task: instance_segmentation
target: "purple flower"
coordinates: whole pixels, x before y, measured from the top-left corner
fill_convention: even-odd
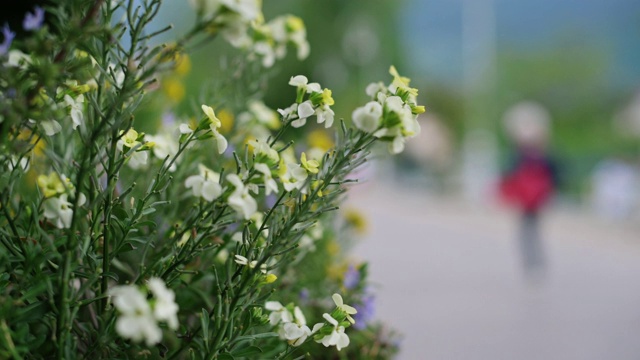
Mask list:
[[[7,53],[12,42],[15,36],[15,33],[11,31],[8,25],[6,23],[2,29],[2,33],[4,37],[4,39],[2,43],[0,43],[0,55],[3,55]]]
[[[363,296],[361,305],[355,305],[357,312],[354,316],[355,323],[354,328],[361,330],[366,328],[368,322],[374,319],[375,311],[375,298],[372,294],[367,294]]]
[[[277,197],[275,194],[271,194],[265,197],[265,204],[268,208],[272,208],[276,203],[277,199]]]
[[[233,156],[233,152],[236,150],[234,146],[231,144],[229,144],[224,153],[225,156],[227,157],[231,157]]]
[[[164,127],[171,128],[176,124],[177,120],[175,114],[172,112],[166,112],[162,114],[162,124]]]
[[[28,31],[33,30],[37,30],[42,27],[44,20],[44,11],[40,6],[36,6],[33,13],[27,13],[23,21],[23,28]]]
[[[304,302],[308,300],[310,295],[309,292],[309,290],[305,288],[303,288],[299,293],[299,297],[302,302]]]
[[[349,266],[347,270],[344,275],[343,285],[345,289],[352,289],[356,287],[360,281],[360,273],[353,265],[349,265]]]

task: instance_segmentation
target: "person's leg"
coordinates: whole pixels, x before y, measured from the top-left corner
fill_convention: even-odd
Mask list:
[[[544,259],[541,240],[539,234],[539,216],[537,212],[525,212],[522,217],[520,240],[524,271],[528,275],[542,272],[544,267]]]

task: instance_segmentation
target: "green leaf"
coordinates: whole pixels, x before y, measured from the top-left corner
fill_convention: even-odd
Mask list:
[[[202,309],[201,324],[202,326],[203,336],[205,348],[206,352],[209,352],[209,326],[210,316],[207,310],[203,308]]]
[[[235,359],[231,354],[227,353],[223,353],[219,355],[218,354],[217,359],[220,360],[235,360]]]
[[[117,274],[113,272],[105,272],[101,275],[107,277],[108,277],[116,281],[117,284],[119,282],[119,278]]]
[[[253,346],[247,346],[249,347],[242,348],[232,351],[232,355],[236,357],[250,357],[252,358],[257,355],[261,354],[263,351],[259,347]]]
[[[261,338],[276,337],[278,336],[278,334],[274,332],[267,332],[269,333],[265,333],[250,335],[241,336],[236,339],[237,342],[248,340],[252,340]]]
[[[155,212],[157,210],[153,207],[149,207],[145,208],[142,212],[142,216],[147,215]]]

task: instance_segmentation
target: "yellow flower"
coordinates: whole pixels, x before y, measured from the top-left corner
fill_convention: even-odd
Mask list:
[[[326,268],[328,278],[337,280],[342,281],[343,275],[347,269],[347,265],[345,264],[331,264]]]
[[[309,133],[307,139],[308,143],[311,148],[318,148],[325,152],[332,148],[334,145],[332,138],[328,135],[326,131],[319,129],[318,130],[314,130]]]
[[[424,113],[426,111],[425,106],[419,105],[421,106],[416,106],[412,105],[411,107],[412,113],[416,115]]]
[[[359,211],[352,208],[345,210],[344,217],[348,225],[350,225],[357,233],[362,234],[366,234],[368,227],[368,223],[366,217]]]
[[[181,80],[175,77],[166,77],[162,82],[162,87],[163,91],[167,97],[175,103],[180,102],[184,98],[185,94],[185,88]]]
[[[314,160],[307,160],[306,154],[303,152],[301,155],[301,163],[302,167],[308,171],[310,173],[311,173],[315,174],[319,172],[319,165],[318,161]]]
[[[213,109],[212,108],[208,106],[203,104],[201,107],[203,111],[210,121],[211,126],[212,126],[216,128],[221,128],[222,124],[220,120],[216,115]]]
[[[394,78],[392,85],[396,86],[398,90],[397,95],[401,96],[406,102],[407,95],[418,96],[418,89],[409,87],[410,79],[407,77],[400,76],[398,72],[394,66],[391,66],[389,72]]]
[[[56,172],[53,172],[48,175],[39,175],[37,179],[37,183],[46,198],[52,197],[65,192],[65,186],[60,177]]]
[[[137,131],[132,128],[130,128],[124,136],[120,139],[119,144],[120,149],[124,146],[131,148],[135,147],[138,143],[138,139],[139,135]]]
[[[183,76],[190,72],[191,68],[191,64],[190,57],[185,53],[177,52],[174,59],[175,63],[175,71],[177,75]]]
[[[264,276],[264,280],[263,280],[265,284],[269,284],[274,282],[276,281],[278,277],[274,274],[266,274],[268,275]]]
[[[389,72],[394,78],[394,84],[397,80],[397,82],[405,86],[409,86],[410,80],[410,78],[406,77],[400,76],[396,68],[392,65],[389,70]]]
[[[336,256],[340,251],[340,245],[334,240],[332,240],[327,243],[327,253],[331,256]],[[340,275],[341,274],[345,271],[340,271]]]
[[[225,109],[220,109],[218,112],[217,116],[221,122],[220,133],[225,134],[226,134],[230,133],[233,128],[234,122],[234,117],[233,113]]]
[[[305,29],[305,27],[304,23],[302,19],[296,16],[291,16],[291,15],[287,17],[286,22],[287,29],[293,32],[299,31]]]
[[[313,191],[317,191],[315,190],[321,187],[321,186],[324,182],[321,180],[316,180],[311,183],[311,190]],[[322,190],[318,190],[318,194],[317,192],[318,197],[323,197],[323,195],[324,195]]]
[[[330,89],[326,88],[323,90],[322,97],[323,103],[330,106],[334,105],[335,103],[334,99],[332,97],[332,92]]]

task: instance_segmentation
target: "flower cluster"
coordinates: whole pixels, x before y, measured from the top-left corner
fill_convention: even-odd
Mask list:
[[[425,111],[424,106],[417,105],[416,98],[419,90],[409,87],[410,79],[399,75],[395,67],[391,66],[390,73],[394,78],[391,84],[386,86],[382,83],[372,83],[366,89],[366,93],[373,99],[365,105],[356,109],[352,114],[353,122],[357,128],[365,132],[370,133],[381,140],[389,143],[389,151],[393,154],[401,153],[404,149],[405,139],[419,135],[420,127],[416,117]]]
[[[308,118],[315,115],[318,123],[324,123],[326,128],[330,128],[333,123],[335,114],[331,107],[334,103],[332,96],[332,91],[326,88],[323,90],[319,83],[309,83],[308,78],[303,75],[298,75],[290,78],[289,85],[296,87],[297,91],[296,103],[284,109],[278,109],[278,111],[283,117],[284,121],[291,121],[291,126],[298,128],[304,126]]]
[[[291,15],[285,15],[277,17],[268,22],[264,21],[261,5],[262,0],[190,0],[191,5],[196,9],[202,21],[208,24],[208,30],[213,33],[219,33],[234,47],[247,50],[252,57],[260,59],[263,66],[267,68],[272,67],[277,59],[285,58],[288,43],[296,46],[298,59],[302,60],[308,56],[310,48],[306,38],[306,29],[302,20],[298,17]]]
[[[124,153],[125,157],[126,157],[128,166],[135,170],[136,170],[146,167],[149,159],[148,150],[154,147],[154,143],[144,141],[145,133],[139,133],[132,128],[129,128],[127,132],[121,131],[119,139],[116,144],[117,150]]]
[[[56,172],[52,172],[48,175],[40,175],[37,179],[37,183],[44,197],[42,205],[44,212],[44,217],[53,222],[56,227],[61,228],[69,228],[73,217],[73,206],[72,199],[75,199],[76,193],[73,185],[69,179],[64,175],[60,175]],[[81,206],[86,202],[86,198],[82,193],[78,193],[77,206]]]
[[[298,17],[291,15],[285,15],[276,18],[266,23],[258,23],[253,26],[253,42],[250,47],[252,53],[262,59],[262,65],[267,68],[271,67],[275,63],[276,59],[283,59],[286,55],[287,44],[291,43],[297,48],[297,59],[302,60],[308,56],[310,50],[309,45],[306,39],[306,29],[302,20]]]
[[[132,285],[115,286],[109,290],[109,294],[115,307],[119,311],[119,316],[116,322],[116,331],[122,337],[138,342],[144,341],[149,346],[159,343],[162,339],[162,332],[157,322],[166,322],[168,327],[172,330],[178,329],[178,322],[177,313],[179,309],[175,301],[175,293],[166,287],[164,281],[159,278],[150,278],[145,288]],[[153,297],[148,299],[147,289]]]
[[[278,326],[278,333],[281,339],[286,340],[291,346],[300,346],[306,341],[308,337],[312,336],[317,343],[322,343],[325,347],[336,346],[338,351],[349,345],[350,341],[348,336],[345,332],[345,328],[355,323],[351,315],[356,314],[356,309],[343,303],[342,296],[336,293],[332,297],[336,306],[332,314],[324,313],[323,317],[326,321],[314,325],[312,330],[306,324],[306,320],[300,308],[291,304],[284,306],[279,302],[275,301],[268,301],[265,305],[265,309],[271,311],[269,318],[270,326]]]
[[[334,217],[355,169],[364,163],[375,141],[409,137],[412,123],[405,118],[407,106],[413,117],[420,109],[407,79],[394,73],[394,83],[371,94],[382,109],[379,122],[369,133],[342,124],[342,131],[334,135],[333,92],[301,75],[291,77],[291,106],[274,111],[261,100],[267,68],[295,47],[299,59],[310,54],[302,19],[290,15],[264,20],[260,0],[192,0],[199,13],[185,33],[163,44],[153,39],[171,26],[156,28],[155,18],[164,2],[153,0],[122,0],[100,2],[57,2],[55,7],[33,8],[22,23],[23,31],[0,26],[0,126],[0,270],[6,301],[0,303],[4,340],[0,358],[124,358],[134,356],[205,359],[289,356],[298,346],[315,358],[342,349],[342,357],[353,358],[365,336],[347,332],[355,323],[368,327],[369,308],[347,306],[339,294],[332,296],[336,307],[329,311],[328,295],[338,290],[357,306],[367,306],[360,293],[366,285],[366,268],[331,277],[330,267],[339,257],[344,229]],[[244,57],[232,57],[233,74],[223,72],[199,96],[212,106],[202,105],[199,116],[177,102],[195,100],[182,83],[191,66],[187,51],[217,35],[243,51]],[[308,289],[297,305],[268,300],[294,298],[304,289]],[[297,130],[309,121],[323,124],[310,133]],[[154,130],[160,114],[176,114],[162,118],[162,128]],[[320,321],[308,324],[304,312]],[[220,71],[231,68],[223,60]]]

